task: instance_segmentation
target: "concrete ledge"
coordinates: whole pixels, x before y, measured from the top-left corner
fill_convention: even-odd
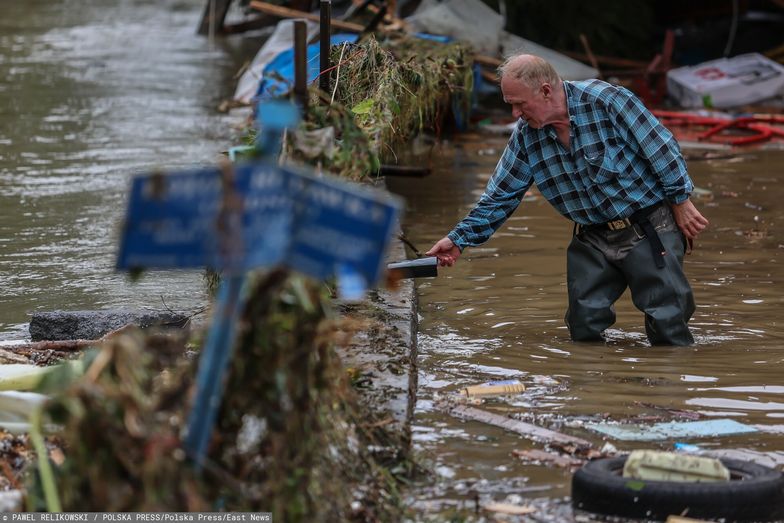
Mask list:
[[[181,328],[185,326],[189,319],[188,315],[164,311],[114,309],[101,311],[57,311],[33,313],[29,327],[30,336],[33,341],[55,341],[80,339],[93,340],[98,339],[110,332],[129,324],[145,328],[153,326],[167,326]]]
[[[402,280],[397,290],[379,290],[371,292],[367,300],[360,304],[345,304],[341,306],[344,311],[368,318],[371,322],[368,329],[356,335],[349,346],[338,348],[338,352],[346,367],[361,375],[357,388],[360,393],[360,400],[372,411],[381,417],[388,416],[391,420],[387,427],[397,434],[407,447],[411,443],[411,426],[415,405],[418,379],[417,356],[417,331],[418,325],[416,289],[413,280]],[[399,261],[407,258],[402,242],[396,241],[388,254],[389,260]]]

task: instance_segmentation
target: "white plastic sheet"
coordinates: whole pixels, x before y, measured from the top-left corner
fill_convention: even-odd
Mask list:
[[[244,72],[237,85],[235,92],[234,99],[244,103],[249,103],[256,94],[264,70],[268,63],[283,51],[293,47],[294,20],[282,20],[258,52],[248,69]],[[318,31],[318,24],[306,20],[309,41]]]
[[[556,71],[563,80],[583,80],[598,77],[598,70],[551,49],[508,32],[504,31],[500,39],[503,57],[507,57],[516,54],[524,53],[536,55],[546,60],[554,67]]]
[[[413,15],[407,18],[406,22],[416,31],[448,36],[457,40],[469,42],[476,52],[493,56],[497,55],[500,49],[499,37],[503,31],[504,25],[503,17],[492,9],[478,0],[447,0],[439,4],[433,0],[425,0]]]
[[[546,47],[508,32],[504,30],[505,23],[503,17],[479,0],[449,0],[439,3],[435,0],[424,0],[415,13],[406,20],[414,30],[429,33],[449,36],[457,40],[469,42],[476,52],[482,54],[507,57],[519,53],[527,53],[537,55],[551,63],[563,80],[582,80],[596,77],[599,73],[596,69]]]

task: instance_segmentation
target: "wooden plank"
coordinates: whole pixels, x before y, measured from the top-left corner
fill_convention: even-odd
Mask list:
[[[0,363],[3,364],[9,363],[12,364],[29,364],[30,360],[24,356],[20,355],[8,350],[0,348]]]
[[[597,70],[599,78],[602,77],[599,64],[594,54],[593,53],[586,35],[584,33],[580,33],[579,37],[582,44],[585,52],[592,67]]]
[[[263,13],[281,18],[301,18],[315,22],[320,22],[320,15],[312,14],[307,12],[271,4],[258,0],[252,0],[249,5],[253,9]],[[331,25],[335,28],[351,32],[360,33],[364,30],[364,25],[338,20],[332,20]]]
[[[554,442],[588,448],[593,446],[590,441],[557,432],[528,423],[491,413],[465,405],[454,405],[449,408],[449,413],[457,417],[481,422],[500,427],[532,440],[546,443],[550,442]]]
[[[624,67],[640,69],[645,68],[649,62],[621,58],[598,55],[594,55],[595,60],[600,64],[616,67]],[[557,51],[567,56],[587,63],[590,61],[588,55],[584,53],[568,51]]]
[[[528,505],[517,505],[509,503],[496,502],[492,502],[482,506],[485,510],[498,513],[512,515],[524,515],[531,514],[537,511],[537,509]]]
[[[77,351],[89,347],[97,347],[107,340],[133,328],[133,325],[126,325],[107,333],[99,339],[89,340],[82,339],[70,340],[49,340],[33,342],[9,343],[4,343],[0,344],[4,353],[11,352],[17,354],[28,354],[33,351]]]

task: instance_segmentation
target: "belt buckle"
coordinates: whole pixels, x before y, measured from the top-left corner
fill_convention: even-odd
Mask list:
[[[624,229],[632,225],[628,218],[616,220],[607,223],[609,229],[615,231]]]

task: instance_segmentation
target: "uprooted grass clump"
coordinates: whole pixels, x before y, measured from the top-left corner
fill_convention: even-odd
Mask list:
[[[337,176],[356,181],[377,173],[380,167],[380,160],[365,132],[357,125],[353,113],[339,103],[328,105],[313,102],[298,129],[290,135],[282,153],[283,157],[327,171]],[[314,89],[312,96],[318,96],[318,92]]]
[[[450,114],[455,119],[467,118],[473,85],[471,49],[460,43],[442,44],[406,36],[400,36],[380,42],[371,36],[358,43],[332,47],[331,60],[335,65],[329,73],[334,90],[329,93],[320,92],[315,84],[311,86],[308,110],[297,131],[287,134],[281,154],[283,160],[306,164],[348,179],[357,180],[376,175],[382,162],[395,163],[398,155],[418,133],[428,130],[439,134]],[[252,130],[245,143],[252,144],[256,135]]]
[[[192,382],[192,362],[184,359],[169,367],[175,356],[184,352],[181,338],[157,335],[148,336],[137,330],[125,332],[105,342],[102,348],[85,354],[86,372],[47,404],[45,420],[62,427],[61,438],[66,458],[55,470],[58,499],[64,511],[162,511],[177,507],[183,510],[205,510],[202,484],[185,461],[179,442],[186,393]],[[27,503],[30,509],[53,509],[50,503],[44,504],[42,478],[35,474]]]
[[[394,519],[390,514],[398,509],[393,491],[395,482],[390,480],[385,469],[368,451],[379,444],[379,431],[373,428],[373,417],[360,410],[346,373],[333,350],[334,342],[343,342],[357,326],[334,317],[325,287],[312,285],[302,278],[286,278],[284,271],[272,273],[259,284],[250,299],[243,322],[244,328],[237,347],[243,356],[234,358],[221,418],[219,434],[237,435],[237,440],[222,439],[210,455],[219,467],[232,472],[243,484],[262,485],[252,496],[240,495],[236,489],[226,488],[222,495],[228,502],[245,510],[271,510],[293,520],[308,518],[327,521]],[[350,508],[356,500],[361,508]]]
[[[408,143],[415,135],[424,130],[435,130],[438,134],[448,114],[467,115],[473,82],[471,49],[460,43],[441,44],[409,36],[403,36],[379,42],[372,36],[355,45],[332,47],[331,58],[333,63],[339,64],[332,73],[332,84],[336,85],[335,100],[352,111],[357,124],[369,138],[373,149],[383,158],[395,157],[395,149]]]
[[[197,362],[184,356],[185,340],[177,337],[144,334],[139,331],[123,332],[89,355],[85,375],[46,405],[47,421],[61,425],[65,460],[56,469],[57,494],[64,511],[192,511],[197,510],[272,511],[278,521],[398,520],[401,510],[394,473],[407,473],[405,456],[374,455],[373,450],[400,446],[367,411],[363,411],[333,348],[359,327],[333,316],[324,287],[279,270],[259,277],[249,295],[229,373],[223,401],[202,474],[195,473],[181,446]],[[46,509],[40,475],[32,474],[28,509]]]

